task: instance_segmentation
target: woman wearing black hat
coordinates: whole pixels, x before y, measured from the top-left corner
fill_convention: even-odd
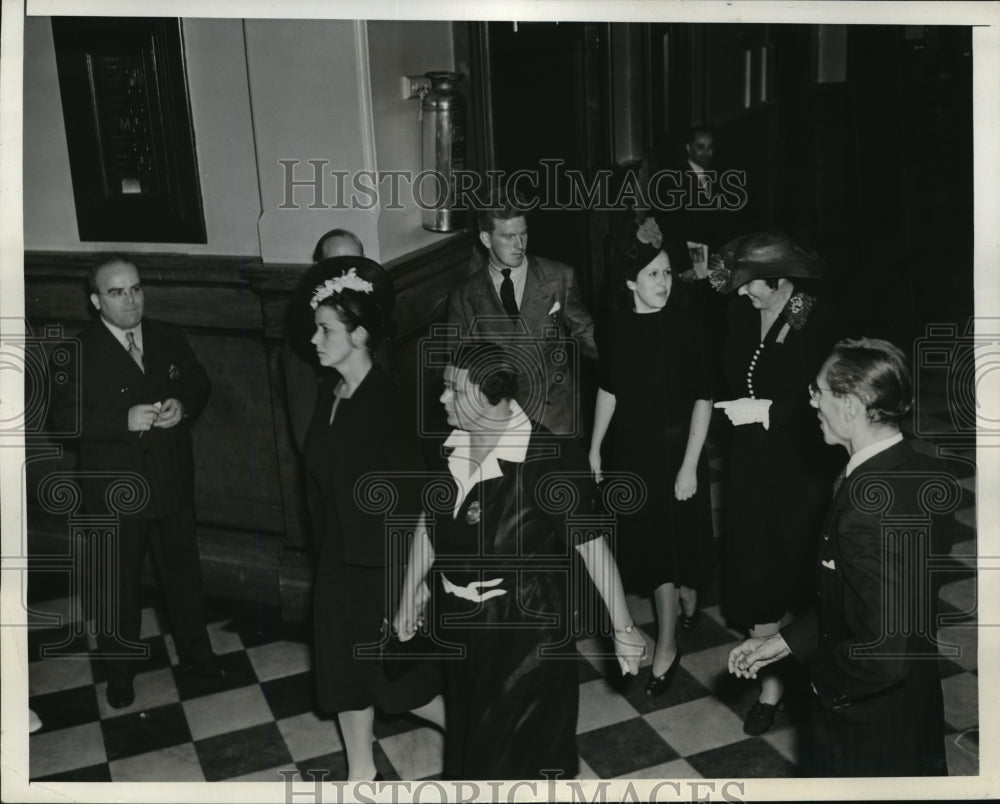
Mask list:
[[[659,629],[646,693],[652,696],[669,688],[681,659],[674,635],[680,612],[679,592],[692,604],[697,589],[709,586],[714,572],[710,494],[706,457],[703,449],[711,416],[711,356],[697,316],[677,304],[669,258],[661,248],[662,238],[657,224],[650,218],[621,248],[617,266],[619,290],[625,295],[625,306],[598,323],[597,333],[600,362],[600,379],[589,459],[597,481],[602,479],[601,447],[613,418],[614,422],[608,453],[610,469],[638,474],[645,486],[644,503],[634,511],[618,513],[616,557],[626,589],[654,598]],[[691,616],[681,621],[694,624]]]
[[[815,576],[813,553],[836,470],[837,456],[824,445],[807,390],[838,334],[831,311],[804,289],[826,270],[820,257],[777,231],[745,235],[730,242],[713,257],[710,278],[715,289],[725,294],[737,290],[740,298],[731,304],[723,370],[730,399],[717,403],[734,425],[729,467],[722,603],[728,621],[759,637],[772,634],[800,608],[808,603]],[[785,688],[778,671],[763,675],[760,697],[746,717],[743,731],[754,736],[770,729]]]
[[[317,281],[310,299],[315,326],[312,340],[321,366],[332,370],[322,383],[304,447],[312,521],[318,533],[319,552],[314,598],[315,664],[319,709],[337,714],[345,742],[349,781],[377,778],[372,751],[374,706],[386,712],[411,711],[443,726],[443,706],[439,694],[439,678],[432,668],[420,664],[398,679],[390,682],[377,662],[377,652],[364,657],[358,649],[381,642],[383,618],[392,618],[386,603],[395,596],[391,578],[399,579],[406,554],[388,555],[384,514],[366,510],[356,497],[357,481],[370,473],[398,476],[422,470],[411,416],[399,410],[391,382],[375,356],[387,338],[393,298],[391,281],[379,264],[361,257],[336,257],[317,264]],[[398,502],[394,513],[419,514],[419,499],[397,483]]]

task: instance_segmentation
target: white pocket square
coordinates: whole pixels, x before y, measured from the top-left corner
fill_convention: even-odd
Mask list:
[[[832,570],[836,569],[835,561],[831,559],[831,560],[827,561],[825,560],[821,560],[822,567]]]

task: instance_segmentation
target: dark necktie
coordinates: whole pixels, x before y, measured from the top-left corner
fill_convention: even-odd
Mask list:
[[[136,363],[140,369],[144,371],[144,366],[142,353],[135,341],[135,337],[133,331],[127,331],[126,336],[128,347],[128,353]]]
[[[502,269],[501,273],[503,277],[500,287],[500,296],[503,307],[510,317],[516,317],[518,314],[518,307],[516,302],[513,283],[510,277],[511,273],[511,269]]]
[[[840,473],[835,480],[833,486],[832,498],[835,498],[841,487],[846,477],[846,466]]]

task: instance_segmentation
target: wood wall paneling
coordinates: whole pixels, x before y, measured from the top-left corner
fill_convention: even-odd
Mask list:
[[[209,404],[193,430],[199,534],[206,588],[216,593],[280,604],[286,617],[301,618],[308,609],[313,563],[312,538],[304,503],[302,467],[290,434],[285,385],[280,353],[289,297],[307,265],[265,265],[240,258],[179,255],[125,254],[138,265],[146,292],[146,315],[183,325],[193,348],[214,382]],[[460,233],[386,265],[396,285],[397,338],[393,361],[403,385],[412,389],[417,385],[419,344],[431,324],[445,318],[447,292],[468,270],[474,239],[470,233]],[[86,269],[99,258],[92,253],[29,252],[25,256],[25,312],[33,331],[57,322],[70,338],[93,318],[86,283]],[[35,506],[29,508],[29,522],[40,546],[68,538],[64,522],[54,522]],[[28,494],[47,473],[74,465],[72,444],[64,456],[35,462],[28,469]]]

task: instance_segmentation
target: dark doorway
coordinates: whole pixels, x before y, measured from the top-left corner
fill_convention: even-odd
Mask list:
[[[544,203],[546,194],[559,193],[561,198],[568,196],[564,173],[573,169],[588,177],[609,162],[608,133],[610,114],[606,104],[607,24],[594,23],[502,23],[488,24],[494,146],[494,167],[508,175],[517,170],[539,171],[538,189],[533,189],[527,177],[517,184],[523,194]],[[594,259],[602,254],[604,234],[592,211],[567,209],[535,210],[530,216],[530,252],[562,261],[574,267],[585,296],[594,268]],[[560,176],[554,183],[546,180],[542,160],[560,160]]]

